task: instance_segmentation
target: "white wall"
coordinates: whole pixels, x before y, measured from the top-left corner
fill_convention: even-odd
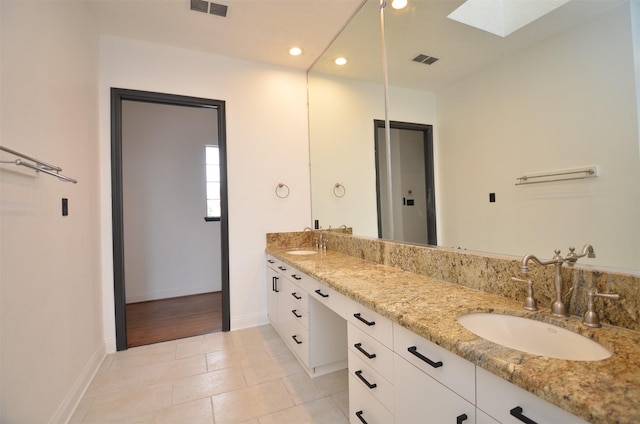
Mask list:
[[[438,153],[437,186],[440,224],[439,240],[446,246],[459,246],[475,250],[552,256],[554,247],[567,251],[567,247],[589,243],[594,245],[598,258],[583,262],[632,269],[640,269],[640,224],[640,163],[629,3],[553,39],[525,51],[496,66],[463,81],[438,97],[439,135],[436,139]],[[591,165],[600,166],[600,176],[592,179],[521,186],[515,186],[516,177],[529,173],[580,167]],[[496,192],[496,203],[489,203],[489,192]]]
[[[374,119],[385,119],[383,87],[379,85],[313,73],[309,77],[309,114],[312,185],[313,218],[318,219],[323,227],[346,225],[354,228],[354,233],[362,236],[377,237],[378,231],[375,178]],[[434,94],[396,89],[390,99],[393,120],[426,124],[433,124],[435,120],[435,98]],[[333,187],[338,182],[346,187],[345,197],[337,198],[333,193]]]
[[[229,203],[231,328],[236,329],[267,322],[264,253],[266,232],[300,230],[310,224],[310,210],[306,74],[301,71],[142,42],[104,36],[100,40],[100,81],[99,94],[102,184],[101,189],[102,206],[104,326],[109,349],[115,349],[115,337],[113,305],[113,272],[111,252],[110,171],[110,109],[109,89],[116,87],[208,98],[226,101],[227,146]],[[285,182],[292,190],[288,198],[280,199],[274,194],[278,182]]]
[[[123,100],[122,114],[123,210],[126,302],[128,303],[203,293],[221,290],[221,241],[219,221],[206,222],[205,145],[218,145],[217,110],[210,108],[199,108]]]
[[[14,1],[3,0],[0,4],[1,24],[1,105],[0,144],[62,167],[63,173],[78,180],[77,184],[66,183],[49,176],[7,164],[0,164],[0,394],[0,423],[64,423],[104,355],[100,266],[99,175],[97,109],[98,40],[84,2]],[[69,198],[69,216],[61,217],[61,198]],[[2,154],[1,159],[10,159],[12,155]]]

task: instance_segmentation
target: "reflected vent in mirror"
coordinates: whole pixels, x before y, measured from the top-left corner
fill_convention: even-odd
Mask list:
[[[428,65],[430,65],[434,63],[439,60],[438,58],[431,56],[430,56],[423,54],[419,54],[412,59],[415,62],[422,63]]]

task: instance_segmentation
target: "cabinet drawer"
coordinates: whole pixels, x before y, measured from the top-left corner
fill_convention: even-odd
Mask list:
[[[501,423],[506,424],[521,424],[527,420],[515,418],[511,413],[520,414],[539,424],[550,423],[575,424],[586,424],[587,422],[536,396],[477,366],[476,372],[477,384],[477,407]]]
[[[444,349],[432,342],[421,337],[399,325],[394,323],[394,351],[399,355],[418,368],[446,386],[470,402],[475,403],[475,365],[468,361]]]
[[[282,265],[282,262],[279,260],[270,255],[267,255],[267,266],[272,269],[280,271],[277,267]]]
[[[301,325],[307,329],[309,329],[309,312],[301,307],[298,303],[293,300],[289,298],[283,298],[283,305],[280,310],[284,315],[280,320],[291,320],[299,322]]]
[[[299,308],[301,308],[307,311],[309,310],[308,301],[308,294],[303,289],[293,282],[286,278],[281,278],[282,282],[280,286],[283,293],[283,297],[289,300]]]
[[[396,376],[395,380],[396,396],[395,418],[397,423],[408,424],[418,423],[451,424],[476,424],[475,414],[476,410],[474,405],[461,397],[445,386],[430,376],[422,372],[413,365],[399,356],[396,356]]]
[[[350,424],[390,424],[394,423],[394,419],[393,414],[389,411],[368,392],[353,375],[349,374],[349,420]]]
[[[348,325],[348,344],[351,351],[365,363],[374,369],[393,384],[393,372],[394,368],[393,361],[393,352],[378,341],[350,323]]]
[[[393,384],[388,381],[351,351],[349,351],[348,361],[349,369],[349,373],[360,386],[364,390],[369,392],[379,402],[392,413],[394,409],[394,389]]]
[[[355,326],[370,336],[374,338],[389,348],[393,350],[393,326],[392,321],[373,311],[372,310],[353,301],[348,301],[347,320]]]
[[[348,300],[345,296],[330,288],[324,284],[316,281],[307,276],[307,277],[302,280],[302,286],[308,293],[310,297],[318,301],[326,306],[335,313],[344,318],[346,313],[345,309]]]
[[[281,335],[285,342],[305,366],[309,368],[309,356],[310,342],[309,331],[297,321],[290,319],[282,323],[281,328],[282,328]]]

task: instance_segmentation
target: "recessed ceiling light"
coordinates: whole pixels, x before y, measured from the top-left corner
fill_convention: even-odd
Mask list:
[[[393,0],[391,6],[395,9],[401,9],[407,6],[407,0]]]
[[[289,54],[293,56],[298,56],[302,54],[302,49],[298,47],[293,47],[289,49]]]
[[[347,63],[347,59],[343,57],[339,57],[334,60],[334,62],[335,64],[341,66],[345,65]]]

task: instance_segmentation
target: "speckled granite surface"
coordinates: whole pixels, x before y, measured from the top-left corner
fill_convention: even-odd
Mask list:
[[[305,256],[285,254],[287,247],[313,246],[314,233],[269,234],[267,248],[268,252],[344,294],[422,336],[544,399],[592,423],[640,423],[640,332],[607,325],[600,329],[590,329],[582,325],[577,315],[561,321],[550,316],[542,289],[537,296],[541,310],[534,313],[522,309],[523,287],[503,282],[517,273],[517,260],[497,258],[461,252],[329,234],[329,252]],[[456,317],[472,311],[496,311],[521,316],[527,316],[568,328],[595,340],[615,353],[606,360],[591,362],[558,360],[524,353],[497,345],[476,336],[457,323]],[[603,291],[616,287],[630,296],[628,284],[638,284],[637,277],[610,275],[599,272],[566,269],[566,277],[582,284],[572,293],[572,300],[585,295],[581,291],[588,284],[594,284]],[[630,317],[631,328],[637,324],[637,311],[622,306],[623,313]],[[536,277],[543,281],[549,281],[545,268],[540,268]],[[575,301],[571,306],[572,313],[579,308]]]

